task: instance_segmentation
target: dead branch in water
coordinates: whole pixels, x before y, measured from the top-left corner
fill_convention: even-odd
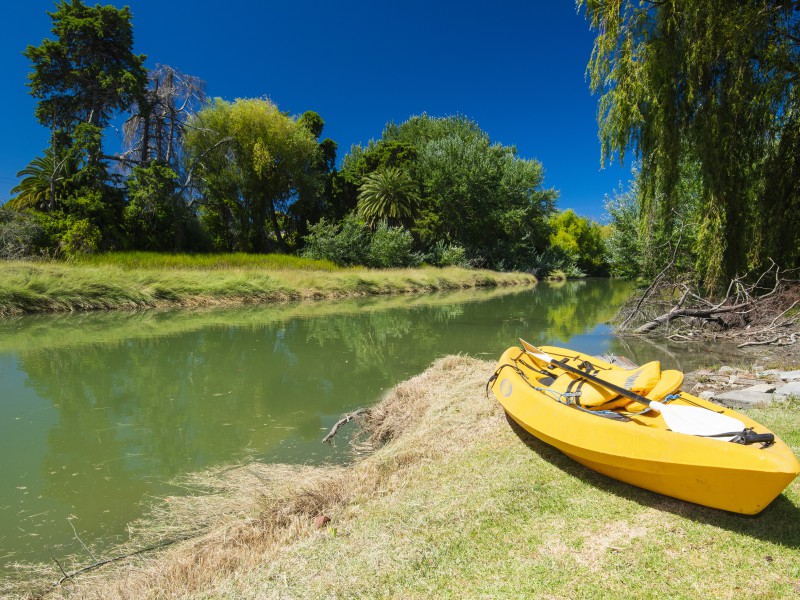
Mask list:
[[[648,334],[658,331],[673,341],[692,341],[712,336],[726,338],[747,338],[739,347],[758,345],[790,345],[796,342],[797,314],[790,315],[800,303],[800,287],[796,280],[790,280],[772,260],[770,266],[757,277],[736,277],[731,280],[723,296],[715,298],[705,297],[693,283],[673,272],[671,278],[663,270],[642,295],[634,298],[618,317],[621,324],[618,329],[619,333]]]
[[[362,408],[345,415],[335,424],[330,431],[322,440],[323,443],[331,443],[339,428],[343,425],[353,420],[357,417],[368,412],[367,408]]]

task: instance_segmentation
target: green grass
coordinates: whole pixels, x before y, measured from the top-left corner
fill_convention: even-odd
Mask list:
[[[495,364],[464,357],[445,357],[420,376],[399,385],[369,417],[373,437],[392,440],[348,468],[275,467],[252,465],[242,468],[229,489],[220,484],[215,497],[170,500],[166,521],[174,526],[184,513],[187,527],[200,515],[237,514],[235,520],[216,524],[202,538],[151,557],[115,567],[103,575],[80,579],[61,591],[70,597],[313,598],[775,598],[795,597],[800,589],[800,484],[796,481],[757,517],[742,516],[693,505],[614,481],[583,467],[509,423],[500,407],[482,389]],[[785,403],[751,413],[773,429],[797,452],[800,441],[800,414],[795,404]],[[318,530],[313,523],[319,513],[332,517],[328,526]]]
[[[74,260],[79,264],[93,266],[115,266],[126,269],[198,269],[202,270],[231,269],[332,271],[343,270],[331,261],[309,259],[287,254],[262,254],[228,253],[201,254],[167,253],[133,251],[131,252],[116,252],[84,256]]]
[[[518,273],[502,273],[452,267],[441,269],[434,268],[377,270],[363,269],[334,269],[329,263],[284,256],[218,255],[197,256],[126,253],[99,256],[69,263],[9,261],[0,261],[0,316],[28,313],[107,309],[132,309],[169,306],[213,306],[321,298],[335,298],[382,294],[440,291],[479,287],[530,284],[536,280],[531,276]]]

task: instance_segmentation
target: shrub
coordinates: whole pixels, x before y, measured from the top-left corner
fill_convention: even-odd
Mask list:
[[[578,268],[573,258],[564,250],[558,246],[554,246],[549,248],[541,254],[534,254],[526,268],[538,278],[542,279],[557,271],[561,271],[568,277],[585,277],[585,273]]]
[[[422,255],[413,251],[413,238],[410,232],[400,227],[390,227],[382,222],[373,233],[368,247],[366,265],[375,268],[409,267],[418,266],[422,261]]]
[[[440,239],[433,247],[425,258],[426,261],[435,266],[442,267],[451,266],[470,267],[471,263],[467,256],[466,251],[462,246],[455,244],[447,244]]]
[[[18,211],[0,206],[0,258],[9,259],[18,259],[39,254],[46,246],[46,234],[40,223],[33,215],[26,211]]]
[[[328,260],[340,266],[362,265],[377,268],[407,267],[420,265],[423,256],[413,251],[414,243],[412,235],[407,230],[397,227],[390,227],[382,222],[373,233],[360,218],[354,214],[349,214],[339,224],[329,223],[323,219],[316,224],[309,226],[309,234],[304,237],[306,245],[301,253],[303,257],[320,260]]]
[[[309,234],[304,237],[306,245],[301,254],[305,257],[320,260],[329,260],[340,266],[362,265],[366,264],[370,239],[370,233],[363,221],[351,214],[345,217],[341,223],[329,223],[323,218],[316,224],[309,226]]]
[[[70,257],[82,254],[91,254],[97,252],[102,238],[100,230],[86,219],[80,219],[72,221],[61,239],[61,248],[65,255]]]

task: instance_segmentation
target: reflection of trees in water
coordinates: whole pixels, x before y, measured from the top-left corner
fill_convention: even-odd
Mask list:
[[[532,301],[536,311],[540,311],[547,317],[543,329],[539,332],[542,338],[558,342],[566,342],[574,336],[583,333],[612,318],[623,302],[630,296],[631,288],[622,282],[606,279],[565,281],[554,285],[538,287]]]

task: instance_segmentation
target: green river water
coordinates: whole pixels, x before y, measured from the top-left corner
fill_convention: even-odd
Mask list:
[[[687,370],[714,359],[713,349],[659,346],[615,339],[605,324],[631,291],[627,284],[608,280],[587,280],[512,290],[476,291],[204,311],[161,311],[32,316],[0,322],[0,578],[16,562],[44,561],[77,554],[93,562],[77,538],[99,556],[126,538],[126,526],[161,497],[182,493],[173,478],[186,473],[245,460],[313,464],[350,460],[344,440],[334,448],[319,442],[342,413],[377,402],[393,385],[424,370],[437,357],[458,352],[492,360],[521,336],[534,343],[563,344],[591,354],[615,352],[640,362],[660,358],[665,366]]]

